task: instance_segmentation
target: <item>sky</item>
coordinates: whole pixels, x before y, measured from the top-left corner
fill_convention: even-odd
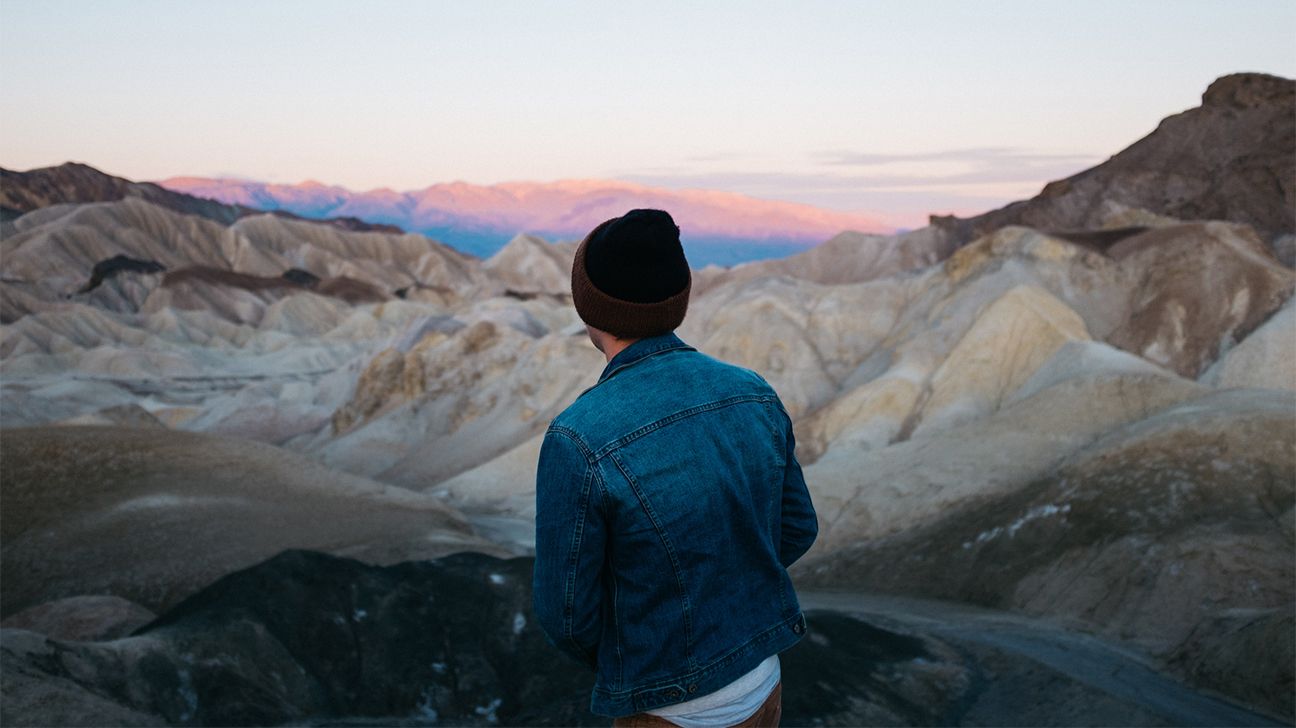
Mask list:
[[[1095,165],[1153,130],[1161,118],[1198,105],[1208,83],[1226,73],[1254,70],[1296,78],[1296,3],[1289,0],[1078,0],[709,2],[307,1],[0,0],[0,167],[27,169],[76,160],[134,180],[156,180],[174,176],[236,176],[284,184],[312,180],[351,188],[413,190],[436,183],[611,178],[675,188],[717,189],[871,215],[903,227],[924,224],[928,213],[975,213],[1036,194],[1043,184]]]

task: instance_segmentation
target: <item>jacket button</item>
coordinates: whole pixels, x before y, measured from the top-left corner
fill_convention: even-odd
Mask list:
[[[670,697],[673,698],[677,698],[681,697],[681,692],[677,690],[672,690],[670,693]]]
[[[696,693],[697,689],[697,685],[696,684],[692,684],[688,686],[688,692],[692,694],[692,693]]]
[[[793,632],[798,635],[804,634],[805,629],[803,622],[796,622],[792,627]]]

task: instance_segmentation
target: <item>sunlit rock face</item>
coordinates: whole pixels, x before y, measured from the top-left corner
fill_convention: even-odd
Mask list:
[[[753,369],[766,377],[779,393],[795,418],[827,403],[895,323],[913,287],[905,281],[884,281],[846,286],[824,286],[786,277],[773,277],[721,285],[691,303],[689,313],[679,333],[682,338],[712,356]]]
[[[334,414],[333,431],[319,444],[318,455],[324,462],[419,490],[483,463],[537,434],[596,377],[603,361],[584,336],[532,336],[511,326],[480,320],[448,335],[436,331],[422,338],[407,352],[388,348],[370,362],[357,383],[355,396]]]
[[[930,266],[946,258],[955,248],[953,238],[942,229],[930,226],[915,231],[894,235],[871,234],[848,230],[837,234],[809,250],[783,258],[747,263],[725,269],[709,268],[703,270],[693,286],[694,294],[702,293],[716,285],[780,275],[823,284],[839,284],[864,282]]]
[[[484,262],[482,267],[492,279],[501,283],[512,296],[522,298],[543,294],[554,296],[569,296],[571,291],[571,275],[576,246],[572,243],[550,243],[533,235],[518,235],[502,249]]]

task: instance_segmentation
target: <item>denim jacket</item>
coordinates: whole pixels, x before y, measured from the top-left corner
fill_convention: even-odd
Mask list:
[[[775,392],[759,375],[703,355],[671,334],[636,341],[613,358],[596,383],[553,421],[544,438],[538,466],[534,606],[539,623],[556,646],[597,670],[590,706],[593,713],[618,717],[688,700],[722,688],[770,656],[795,644],[805,632],[805,622],[786,569],[810,547],[817,533],[817,520],[794,450],[792,424]]]

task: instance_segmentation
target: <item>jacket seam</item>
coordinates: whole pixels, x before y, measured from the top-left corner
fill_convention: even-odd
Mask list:
[[[587,467],[582,483],[581,494],[572,533],[570,549],[567,561],[566,578],[564,593],[564,611],[563,636],[582,654],[586,654],[587,650],[575,640],[573,624],[574,618],[575,581],[578,568],[580,551],[583,540],[586,514],[588,509],[588,499],[590,480],[590,468]]]
[[[609,569],[613,595],[612,614],[614,645],[617,662],[617,687],[624,685],[624,657],[622,648],[621,627],[621,621],[619,617],[619,585],[616,575],[616,568]]]
[[[656,355],[667,352],[680,350],[687,351],[696,351],[695,348],[682,342],[673,342],[658,349],[643,352],[635,358],[619,364],[616,368],[604,371],[596,382],[582,391],[575,399],[579,400],[591,391],[595,389],[616,374]]]
[[[574,628],[575,584],[589,503],[590,489],[595,472],[588,458],[588,449],[568,431],[561,429],[549,428],[557,434],[563,435],[574,442],[586,457],[586,463],[577,510],[574,518],[564,583],[564,592],[562,637],[572,646],[577,653],[596,659],[589,651],[575,639]]]
[[[658,348],[642,352],[635,358],[621,363],[614,368],[604,372],[594,386],[597,386],[618,373],[645,360],[662,353],[678,350],[689,350],[696,351],[695,348],[680,341],[666,343]]]
[[[775,426],[771,428],[774,450],[780,466],[775,469],[779,476],[776,487],[771,488],[770,499],[768,506],[768,522],[767,527],[777,552],[782,552],[782,501],[787,482],[787,470],[789,466],[789,455],[786,451],[787,445],[787,437],[781,426],[785,420],[788,428],[792,427],[790,421],[782,407],[777,408],[771,403],[765,404]],[[787,612],[786,577],[781,574],[779,588],[780,612]],[[774,527],[776,521],[778,525],[778,531]],[[779,435],[783,435],[781,443]],[[782,458],[777,457],[781,452]],[[780,419],[780,414],[784,419]]]
[[[691,669],[696,669],[696,659],[693,648],[691,606],[683,581],[680,563],[672,541],[660,521],[655,511],[639,487],[637,481],[617,455],[613,452],[611,459],[626,479],[640,504],[649,518],[670,560],[678,594],[682,607],[686,658]]]
[[[573,443],[586,459],[587,464],[591,464],[596,460],[592,456],[592,451],[585,443],[579,434],[570,428],[556,423],[551,423],[546,432],[563,435]]]
[[[616,577],[617,571],[614,564],[609,562],[607,572],[612,585],[613,596],[611,613],[612,629],[617,665],[617,685],[624,685],[624,657],[622,648],[621,621],[619,617],[619,584]],[[605,524],[610,522],[613,511],[610,505],[611,496],[608,491],[606,482],[597,466],[591,462],[587,465],[591,470],[600,490],[600,502]]]
[[[729,397],[678,411],[647,424],[601,447],[592,453],[592,458],[596,461],[601,459],[611,452],[625,446],[650,433],[665,426],[698,414],[724,408],[745,402],[772,401],[775,396],[768,394],[744,394]]]

